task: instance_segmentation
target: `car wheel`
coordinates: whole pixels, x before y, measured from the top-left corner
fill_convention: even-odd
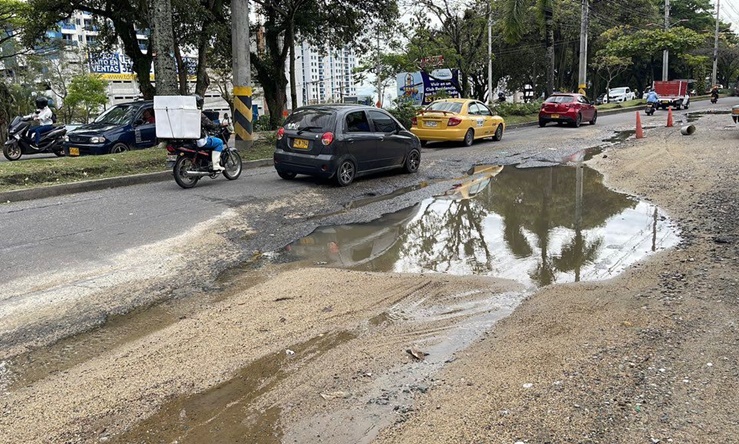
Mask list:
[[[574,123],[574,126],[577,128],[579,128],[582,122],[582,116],[579,112]]]
[[[122,143],[116,143],[110,148],[109,153],[111,154],[115,154],[124,152],[129,150],[127,149],[129,149],[127,145]]]
[[[593,118],[590,122],[589,121],[590,125],[595,125],[597,120],[597,111],[595,111],[593,117]]]
[[[349,160],[345,160],[340,163],[337,169],[335,176],[336,183],[340,186],[347,186],[352,183],[356,175],[356,170],[355,166],[353,162]]]
[[[21,148],[17,142],[8,145],[4,145],[3,149],[3,153],[6,158],[10,161],[14,161],[20,159],[22,152]]]
[[[541,119],[539,119],[539,125],[540,127],[544,127],[545,126],[547,122],[545,120]]]
[[[278,172],[279,177],[280,177],[285,180],[293,180],[296,176],[297,174],[293,172],[279,171]]]
[[[465,135],[463,140],[464,146],[468,147],[472,145],[474,141],[474,132],[472,129],[468,129]]]
[[[499,141],[502,139],[503,135],[503,124],[498,124],[498,125],[494,134],[493,139],[495,141]]]
[[[412,149],[407,155],[403,168],[405,172],[410,173],[415,173],[419,170],[421,156],[419,151],[416,149]]]

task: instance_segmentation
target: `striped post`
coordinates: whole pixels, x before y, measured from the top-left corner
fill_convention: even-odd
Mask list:
[[[234,105],[233,122],[236,139],[236,149],[251,148],[253,141],[253,123],[252,100],[252,88],[248,86],[234,86]]]

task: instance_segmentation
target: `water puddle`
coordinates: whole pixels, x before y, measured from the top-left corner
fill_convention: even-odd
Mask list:
[[[244,368],[233,378],[205,392],[182,398],[178,398],[162,407],[156,414],[139,423],[127,433],[110,437],[105,441],[114,443],[151,442],[234,443],[239,442],[280,443],[282,433],[277,424],[281,411],[276,405],[263,410],[253,410],[253,402],[272,389],[292,373],[298,371],[307,362],[321,358],[325,352],[355,338],[354,334],[347,332],[338,332],[320,336],[289,348],[293,354],[282,352],[264,356]]]
[[[288,245],[276,255],[281,261],[302,261],[334,267],[389,272],[424,273],[433,272],[460,275],[481,275],[515,280],[529,287],[538,287],[555,283],[611,278],[653,252],[676,245],[679,240],[678,234],[662,212],[654,205],[611,190],[603,185],[601,174],[589,167],[558,167],[532,169],[502,168],[472,171],[469,179],[456,185],[444,194],[425,200],[415,207],[384,216],[370,223],[321,227],[311,234]]]
[[[630,137],[635,135],[636,131],[634,130],[627,130],[625,131],[620,131],[616,132],[614,136],[610,137],[601,141],[611,144],[617,144],[625,141]]]

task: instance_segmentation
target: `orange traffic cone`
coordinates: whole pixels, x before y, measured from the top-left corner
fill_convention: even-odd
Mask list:
[[[672,109],[673,108],[669,107],[668,108],[667,125],[665,126],[669,127],[673,127],[673,120]]]
[[[636,115],[636,130],[635,135],[637,139],[640,139],[644,137],[641,121],[640,116],[640,114],[637,110]]]

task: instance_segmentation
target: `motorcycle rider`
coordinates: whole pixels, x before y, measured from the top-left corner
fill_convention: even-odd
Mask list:
[[[653,88],[650,88],[650,89],[646,96],[646,101],[648,106],[651,106],[656,109],[659,102],[659,97]]]
[[[717,85],[714,85],[711,90],[710,94],[712,103],[716,103],[718,99],[719,95],[719,89]]]
[[[222,171],[226,169],[220,165],[220,161],[221,153],[224,147],[224,143],[220,138],[208,136],[206,130],[219,130],[219,126],[208,118],[202,111],[204,100],[205,99],[201,96],[197,94],[195,95],[197,107],[201,110],[201,138],[196,141],[197,147],[212,149],[212,169],[215,171]]]
[[[48,106],[48,100],[45,96],[40,96],[35,99],[36,111],[33,113],[23,117],[25,119],[29,119],[31,118],[38,122],[38,126],[33,127],[29,131],[29,135],[33,136],[35,147],[39,146],[41,134],[50,131],[53,127],[53,113]]]

